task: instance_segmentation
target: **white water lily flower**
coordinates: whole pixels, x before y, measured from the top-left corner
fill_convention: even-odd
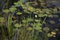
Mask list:
[[[36,14],[35,17],[38,17]]]

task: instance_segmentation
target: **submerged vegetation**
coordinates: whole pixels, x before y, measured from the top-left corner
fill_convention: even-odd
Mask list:
[[[0,40],[50,40],[51,37],[55,37],[54,38],[57,37],[56,40],[59,40],[60,36],[55,36],[59,34],[60,34],[59,29],[60,27],[58,26],[60,23],[55,22],[56,18],[57,19],[59,20],[58,22],[60,22],[60,21],[59,19],[60,11],[60,7],[56,7],[55,5],[51,4],[51,5],[46,2],[46,0],[32,0],[24,2],[24,0],[17,0],[16,2],[11,0],[10,2],[10,0],[6,0],[5,2],[4,0],[4,4],[2,8],[1,7],[0,16]],[[51,39],[53,40],[55,39]]]

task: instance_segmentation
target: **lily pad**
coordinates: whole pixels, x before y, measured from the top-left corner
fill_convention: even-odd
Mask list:
[[[14,12],[16,9],[16,7],[12,6],[12,7],[8,9],[12,12]]]
[[[0,17],[0,22],[4,22],[4,17]]]
[[[27,30],[30,30],[28,31],[32,30],[32,27],[28,27]]]
[[[17,15],[21,15],[22,13],[21,12],[17,12]]]
[[[16,28],[23,26],[21,24],[17,23],[13,26],[18,27]]]
[[[7,9],[4,9],[3,11],[4,13],[8,13],[11,12]]]

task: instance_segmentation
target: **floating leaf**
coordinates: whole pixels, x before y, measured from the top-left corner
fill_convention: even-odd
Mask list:
[[[42,9],[48,14],[50,14],[51,10],[49,9]]]
[[[37,31],[42,30],[42,28],[38,26],[34,28],[36,29],[34,30],[39,30]]]
[[[17,9],[13,6],[12,7],[8,9],[12,12],[13,12]]]
[[[57,8],[60,10],[60,7]]]
[[[40,20],[35,19],[35,22],[40,22]]]
[[[28,23],[29,22],[34,20],[31,18],[27,18]]]
[[[32,7],[28,5],[27,8],[27,10],[31,11],[31,12],[35,11],[35,8]]]
[[[44,16],[49,16],[46,14],[44,14]]]
[[[45,32],[49,32],[50,29],[48,27],[44,27],[43,29]]]
[[[38,14],[39,17],[44,17],[44,14]]]
[[[28,27],[27,30],[30,30],[28,31],[32,30],[32,27]]]
[[[31,25],[34,27],[37,25],[35,23]]]
[[[54,37],[56,37],[56,32],[51,32],[51,35]]]
[[[22,13],[21,12],[17,12],[17,15],[21,15]]]
[[[35,26],[35,30],[40,31],[38,32],[42,32],[42,27],[37,26],[36,28]]]
[[[11,12],[7,9],[4,9],[3,12],[7,13]]]
[[[52,33],[48,33],[47,36],[49,37],[54,36],[50,34]]]
[[[52,35],[56,35],[56,32],[51,32]]]
[[[49,15],[47,16],[53,18],[53,15]]]
[[[54,14],[58,13],[57,12],[57,8],[54,8],[53,11]]]
[[[17,7],[20,6],[18,2],[16,2],[13,4]]]
[[[55,21],[51,21],[53,20],[49,21],[51,24],[55,24]]]
[[[17,23],[14,25],[14,26],[18,28],[19,27],[21,27],[21,24]]]
[[[4,17],[0,17],[0,22],[4,22]]]
[[[22,20],[23,23],[27,23],[27,21],[26,20]]]

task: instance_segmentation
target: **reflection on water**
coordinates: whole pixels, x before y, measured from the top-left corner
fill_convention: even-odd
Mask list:
[[[52,4],[57,6],[55,7],[59,7],[60,5],[60,1],[57,0],[57,1],[52,0],[54,1],[49,0],[48,3],[52,3]]]

